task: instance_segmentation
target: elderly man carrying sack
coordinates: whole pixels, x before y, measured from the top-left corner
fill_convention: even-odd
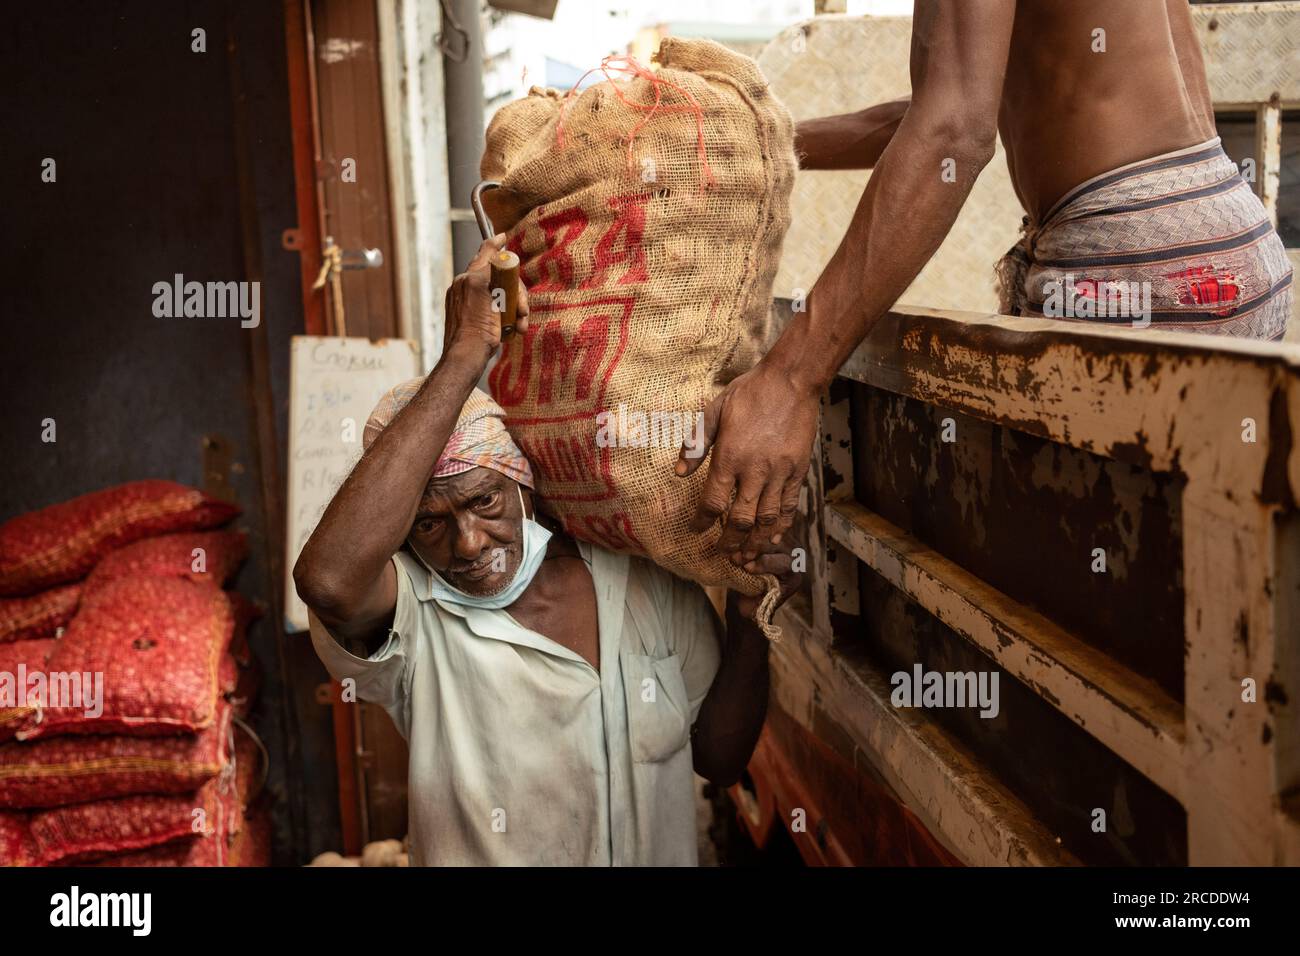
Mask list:
[[[734,783],[748,762],[765,716],[768,687],[767,641],[752,620],[759,599],[729,593],[724,630],[703,591],[647,562],[573,540],[533,506],[531,466],[504,429],[501,409],[474,387],[500,342],[499,317],[491,310],[486,259],[503,241],[490,239],[448,292],[446,349],[429,377],[393,389],[366,424],[364,455],[331,502],[293,571],[298,591],[311,610],[311,635],[319,656],[336,680],[354,680],[357,696],[384,706],[409,744],[409,804],[412,863],[419,865],[694,865],[697,861],[692,769],[720,784]],[[779,576],[785,597],[798,585],[787,554],[758,554],[750,569]],[[520,328],[527,328],[527,297],[521,288]]]

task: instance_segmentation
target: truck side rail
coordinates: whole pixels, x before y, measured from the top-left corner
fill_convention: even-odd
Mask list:
[[[1165,793],[1186,811],[1186,862],[1219,865],[1300,863],[1300,709],[1300,515],[1300,348],[1191,335],[1123,330],[1046,320],[902,307],[887,314],[840,372],[842,382],[823,403],[821,454],[815,459],[806,508],[810,524],[810,600],[792,603],[780,616],[788,637],[776,646],[774,683],[776,703],[811,730],[816,709],[828,713],[916,814],[963,860],[973,863],[1077,863],[1058,837],[974,751],[922,712],[892,707],[884,676],[863,665],[852,645],[860,606],[859,562],[928,613]],[[864,439],[852,426],[846,388],[862,386],[1071,449],[1178,479],[1181,497],[1182,686],[1171,688],[982,578],[862,503],[855,493],[854,444]]]

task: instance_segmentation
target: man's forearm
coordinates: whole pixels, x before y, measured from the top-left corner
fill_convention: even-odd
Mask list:
[[[879,104],[857,112],[806,120],[796,124],[795,149],[801,169],[824,170],[866,169],[874,166],[897,130],[908,107],[909,100],[903,99]]]
[[[300,590],[314,591],[318,605],[351,603],[360,600],[364,591],[375,582],[394,553],[402,546],[409,532],[433,466],[452,433],[462,407],[478,379],[482,366],[464,353],[453,350],[446,353],[412,400],[381,434],[344,481],[302,551],[295,574]]]
[[[770,684],[769,641],[754,622],[734,611],[732,600],[727,600],[726,635],[719,668],[697,719],[693,744],[693,762],[698,773],[715,783],[728,786],[738,780],[748,763],[765,720]]]
[[[891,307],[942,243],[962,207],[980,171],[992,156],[992,139],[973,136],[953,125],[939,128],[916,117],[915,111],[909,113],[879,162],[860,201],[848,231],[808,297],[808,310],[796,314],[764,361],[790,377],[798,387],[817,393],[824,388],[883,313]]]

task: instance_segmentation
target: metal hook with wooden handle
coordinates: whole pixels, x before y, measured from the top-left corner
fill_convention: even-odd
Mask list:
[[[516,253],[503,249],[495,252],[489,261],[490,267],[490,292],[494,305],[498,301],[503,301],[503,307],[499,312],[501,327],[501,337],[503,341],[515,332],[517,317],[520,260]],[[482,181],[475,186],[471,194],[471,206],[484,240],[492,238],[495,234],[493,225],[482,205],[482,194],[487,190],[499,188],[501,184],[496,181]],[[498,300],[498,289],[502,294]]]

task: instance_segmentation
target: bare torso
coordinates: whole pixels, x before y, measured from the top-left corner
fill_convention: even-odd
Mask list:
[[[1186,0],[1019,0],[999,116],[999,129],[1016,193],[1033,221],[1038,224],[1056,201],[1077,184],[1116,167],[1208,140],[1216,134],[1203,63]],[[1096,29],[1104,30],[1105,52],[1094,52]]]

